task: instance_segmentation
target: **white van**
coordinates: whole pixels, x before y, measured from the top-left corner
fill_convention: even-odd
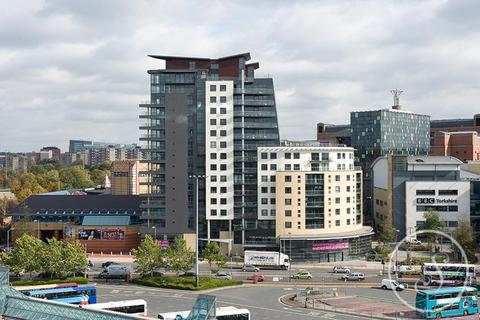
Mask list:
[[[396,281],[392,279],[383,279],[381,283],[381,288],[385,290],[392,290],[401,291],[405,289],[405,286],[402,284],[400,284]]]
[[[98,277],[107,279],[108,278],[122,278],[126,277],[129,273],[130,271],[128,267],[127,266],[117,265],[110,265],[101,272]]]

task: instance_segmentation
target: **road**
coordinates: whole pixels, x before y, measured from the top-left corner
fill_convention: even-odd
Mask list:
[[[291,286],[278,286],[258,285],[224,289],[208,293],[217,296],[217,306],[233,306],[250,309],[252,319],[272,320],[281,319],[317,320],[322,319],[336,319],[340,320],[357,319],[368,319],[363,317],[306,309],[300,309],[288,307],[279,302],[279,298],[286,294],[291,293],[304,288]],[[118,284],[97,284],[97,296],[98,302],[116,301],[134,299],[143,299],[147,301],[148,313],[150,317],[156,317],[159,312],[171,312],[191,309],[193,304],[197,297],[197,293],[184,291],[145,287],[118,282]],[[400,304],[393,292],[369,288],[341,288],[340,293],[348,295],[357,295],[377,301]],[[414,301],[414,292],[408,291],[400,293],[408,301]]]

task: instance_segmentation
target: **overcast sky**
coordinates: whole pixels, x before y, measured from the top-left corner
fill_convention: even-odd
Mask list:
[[[66,149],[69,139],[81,138],[122,143],[139,142],[139,104],[149,97],[149,81],[146,70],[164,68],[163,61],[148,58],[146,54],[158,54],[217,57],[250,51],[253,61],[261,62],[257,76],[271,75],[274,79],[281,137],[295,139],[314,139],[316,122],[349,123],[349,111],[384,108],[393,104],[389,89],[402,88],[401,104],[410,111],[429,114],[434,118],[470,118],[480,111],[478,104],[480,93],[480,0],[386,1],[162,1],[86,1],[20,1],[0,0],[0,150],[29,151],[48,145],[56,145]]]

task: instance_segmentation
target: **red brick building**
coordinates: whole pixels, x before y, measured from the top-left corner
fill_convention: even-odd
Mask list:
[[[457,158],[464,162],[475,160],[480,160],[480,138],[477,131],[472,131],[448,132],[436,131],[434,137],[433,144],[431,148],[431,154],[434,156],[452,156]]]

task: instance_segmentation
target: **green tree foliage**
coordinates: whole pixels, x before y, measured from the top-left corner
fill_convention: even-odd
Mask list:
[[[210,271],[213,273],[217,273],[225,264],[225,258],[223,254],[222,254],[218,245],[216,242],[211,242],[209,243],[208,243],[203,252],[203,259],[207,261],[209,265]]]
[[[60,178],[63,183],[65,188],[69,189],[86,188],[94,186],[93,182],[91,181],[89,173],[84,169],[80,166],[73,166],[60,170],[59,174]]]
[[[396,229],[392,227],[386,227],[380,235],[379,240],[384,243],[386,243],[395,242],[396,234]]]
[[[475,253],[477,248],[477,245],[473,229],[469,222],[470,221],[460,221],[457,227],[453,233],[454,238],[464,250],[469,263],[475,263],[476,261]],[[461,255],[459,258],[461,259]]]
[[[14,272],[18,273],[23,272],[27,273],[38,272],[45,272],[50,273],[51,277],[68,275],[77,273],[81,271],[85,271],[88,263],[85,249],[79,241],[60,241],[54,238],[48,239],[46,243],[30,235],[25,234],[16,240],[14,250],[11,252],[2,254],[2,262]]]
[[[439,214],[438,212],[430,208],[424,213],[425,223],[417,229],[422,230],[440,231],[443,230],[444,224],[440,219]],[[437,234],[433,233],[425,233],[425,236],[431,241],[435,240],[437,238]]]
[[[173,244],[168,247],[165,253],[165,268],[169,271],[175,272],[177,274],[181,272],[186,272],[192,269],[195,263],[195,252],[188,248],[185,240],[179,237],[174,240]]]
[[[152,277],[154,271],[157,270],[163,266],[163,254],[162,250],[160,246],[154,242],[153,238],[148,234],[141,242],[138,248],[131,250],[132,254],[134,257],[134,261],[136,265],[136,272],[140,273],[141,276],[145,276],[150,274]]]
[[[92,169],[90,173],[92,182],[93,182],[95,186],[102,185],[104,182],[106,176],[109,176],[109,171],[102,170],[98,169]]]
[[[43,246],[43,242],[35,237],[25,234],[16,240],[14,250],[11,252],[3,254],[2,259],[3,263],[8,267],[15,273],[31,273],[40,270],[40,256]]]

